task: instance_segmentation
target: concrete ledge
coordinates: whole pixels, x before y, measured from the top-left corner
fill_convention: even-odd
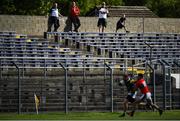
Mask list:
[[[31,35],[39,35],[43,36],[43,34],[47,29],[47,20],[48,18],[44,16],[31,16],[13,15],[0,15],[0,31],[16,31],[17,33],[21,33]],[[131,32],[152,32],[171,33],[180,33],[180,19],[166,18],[138,18],[128,17],[126,23],[127,29]],[[79,30],[81,32],[98,32],[97,24],[98,18],[96,17],[81,17],[80,16],[81,26]],[[116,24],[117,20],[118,22],[119,17],[109,17],[108,20],[107,27],[104,32],[115,32]],[[69,29],[70,25],[66,25],[69,24],[67,17],[63,17],[65,18],[60,19],[60,27],[58,30],[59,32],[64,31],[69,31]],[[117,32],[124,32],[124,30],[120,30]],[[143,28],[144,25],[144,30]]]

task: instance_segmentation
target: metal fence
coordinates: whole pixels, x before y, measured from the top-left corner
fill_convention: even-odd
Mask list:
[[[33,106],[34,102],[32,97],[27,97],[36,92],[39,94],[41,101],[40,109],[43,111],[52,111],[50,110],[63,111],[63,110],[67,113],[70,111],[87,111],[92,110],[109,111],[113,112],[122,109],[122,105],[123,99],[126,95],[126,90],[124,86],[119,86],[119,82],[122,78],[122,74],[127,71],[135,75],[137,71],[137,69],[141,70],[145,70],[145,77],[147,81],[150,80],[150,87],[152,88],[153,98],[154,102],[159,104],[165,109],[175,109],[180,108],[179,98],[180,91],[176,87],[172,85],[171,75],[171,71],[174,67],[166,60],[153,60],[151,64],[143,59],[111,58],[77,58],[83,62],[79,67],[71,65],[67,66],[68,62],[74,63],[74,58],[31,58],[19,57],[15,58],[7,57],[1,57],[0,65],[0,69],[1,89],[1,107],[7,110],[14,106],[19,108],[13,108],[18,110],[18,113],[32,111],[32,108],[28,110],[28,108]],[[163,81],[158,84],[156,72],[161,70],[159,74],[163,76]],[[170,61],[176,65],[176,72],[179,73],[179,60],[175,61]],[[44,60],[40,62],[43,64],[37,63],[32,67],[32,60]],[[36,79],[37,75],[42,78],[37,83]],[[53,65],[48,63],[48,60],[54,60]],[[99,66],[96,63],[97,61],[101,61]],[[139,63],[132,64],[134,60]],[[88,63],[93,61],[91,60],[95,60],[93,64]],[[9,104],[11,106],[4,107]],[[54,66],[55,62],[58,65]],[[113,60],[116,63],[112,63]],[[153,76],[149,76],[150,73]],[[53,98],[52,100],[49,98]]]

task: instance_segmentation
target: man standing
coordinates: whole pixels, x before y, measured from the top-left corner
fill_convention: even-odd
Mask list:
[[[71,24],[75,25],[74,26],[74,30],[72,31],[78,32],[78,30],[81,24],[80,23],[79,17],[78,17],[80,14],[80,10],[78,6],[76,6],[76,2],[73,1],[72,4],[70,11],[70,18]]]
[[[109,12],[107,8],[106,10],[106,3],[104,2],[103,1],[102,6],[99,11],[99,17],[97,26],[99,27],[99,32],[102,32],[103,34],[104,30],[104,29],[107,25],[107,15]]]
[[[59,21],[59,14],[62,18],[62,16],[59,12],[57,6],[59,5],[56,3],[55,2],[52,8],[51,8],[49,12],[48,25],[48,30],[46,31],[51,32],[51,28],[54,23],[54,32],[57,32],[57,30],[59,27],[60,26]]]
[[[139,88],[142,94],[142,95],[139,100],[136,101],[132,104],[135,106],[134,109],[132,112],[128,113],[128,115],[133,116],[135,112],[135,108],[136,106],[134,105],[136,105],[143,101],[144,100],[146,100],[147,104],[153,108],[157,109],[158,110],[160,115],[162,115],[163,111],[164,110],[162,110],[155,104],[153,104],[151,96],[151,94],[147,85],[144,79],[143,78],[143,74],[138,74],[138,77],[136,82],[135,83],[135,88]]]

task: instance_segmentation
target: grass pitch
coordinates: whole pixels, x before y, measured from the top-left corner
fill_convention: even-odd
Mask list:
[[[165,111],[162,116],[161,115],[160,117],[158,112],[136,112],[134,116],[135,117],[131,117],[127,115],[124,117],[118,117],[123,113],[113,112],[115,113],[105,112],[70,112],[67,114],[60,112],[43,113],[39,112],[41,113],[38,115],[34,113],[35,114],[21,114],[19,115],[15,113],[0,113],[0,120],[180,120],[180,110],[174,110],[172,111]]]

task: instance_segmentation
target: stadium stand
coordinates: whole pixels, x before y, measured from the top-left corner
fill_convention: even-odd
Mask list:
[[[68,34],[64,36],[65,35],[59,36],[65,38],[66,42],[64,42],[68,45],[73,45],[79,49],[89,50],[91,52],[95,52],[103,57],[111,57],[109,58],[116,57],[123,57],[121,56],[128,58],[150,58],[150,47],[147,46],[147,44],[151,46],[152,48],[152,55],[153,55],[152,59],[167,58],[179,58],[180,54],[179,53],[180,49],[179,48],[180,35],[178,34],[174,34],[146,33],[143,34],[135,33],[123,35],[119,35],[119,36],[114,33],[106,33],[106,35],[104,36],[100,36],[96,34],[94,36],[93,33],[89,33],[89,35],[84,35],[86,33],[81,33],[82,35],[76,35],[68,37]]]
[[[70,66],[74,65],[75,67],[82,66],[82,61],[76,60],[77,58],[86,57],[90,57],[93,55],[91,54],[83,54],[83,52],[81,51],[73,51],[69,48],[63,47],[63,45],[59,44],[55,44],[48,42],[50,41],[45,40],[31,39],[25,38],[21,36],[17,38],[14,38],[14,34],[5,34],[1,35],[2,38],[0,39],[1,43],[1,56],[6,57],[38,57],[54,57],[61,58],[59,57],[66,58],[74,58],[66,64],[69,64],[66,66]],[[36,59],[37,60],[32,60],[27,64],[32,64],[31,66],[39,65],[40,66],[44,66],[44,64],[41,64],[42,60],[40,61]],[[58,61],[49,61],[45,63],[48,64],[52,65],[50,66],[55,66],[60,65],[56,62]],[[4,64],[8,63],[8,61],[2,61],[3,66]],[[96,63],[96,66],[98,66],[98,63]],[[21,61],[20,61],[19,64],[23,62]],[[25,64],[26,61],[25,60],[24,63]],[[17,36],[16,34],[15,36]],[[28,62],[28,59],[27,61]]]
[[[34,92],[40,97],[40,111],[63,111],[67,109],[70,111],[108,111],[113,109],[118,111],[122,109],[122,102],[127,93],[125,86],[120,86],[118,81],[122,79],[121,75],[127,68],[134,66],[131,71],[141,71],[145,72],[145,63],[150,59],[152,59],[152,64],[160,67],[156,70],[159,71],[163,70],[163,66],[156,60],[163,59],[170,64],[174,73],[179,71],[178,65],[180,56],[179,52],[180,40],[180,34],[146,33],[132,33],[128,34],[122,33],[80,33],[48,32],[45,39],[33,38],[29,38],[25,35],[20,36],[20,35],[14,32],[2,32],[0,35],[0,101],[0,112],[15,112],[20,108],[22,112],[31,112],[35,111],[34,104]],[[174,84],[178,80],[174,80],[172,86],[173,87],[172,94],[172,103],[171,108],[176,109],[180,109],[179,96],[179,89]],[[159,78],[159,82],[156,87],[156,103],[162,107],[163,103],[163,90],[161,78]],[[153,47],[152,52],[152,58],[150,58],[150,48],[146,45],[149,44]],[[56,37],[59,43],[50,41]],[[153,91],[153,84],[149,83]],[[97,52],[101,50],[100,54]]]

